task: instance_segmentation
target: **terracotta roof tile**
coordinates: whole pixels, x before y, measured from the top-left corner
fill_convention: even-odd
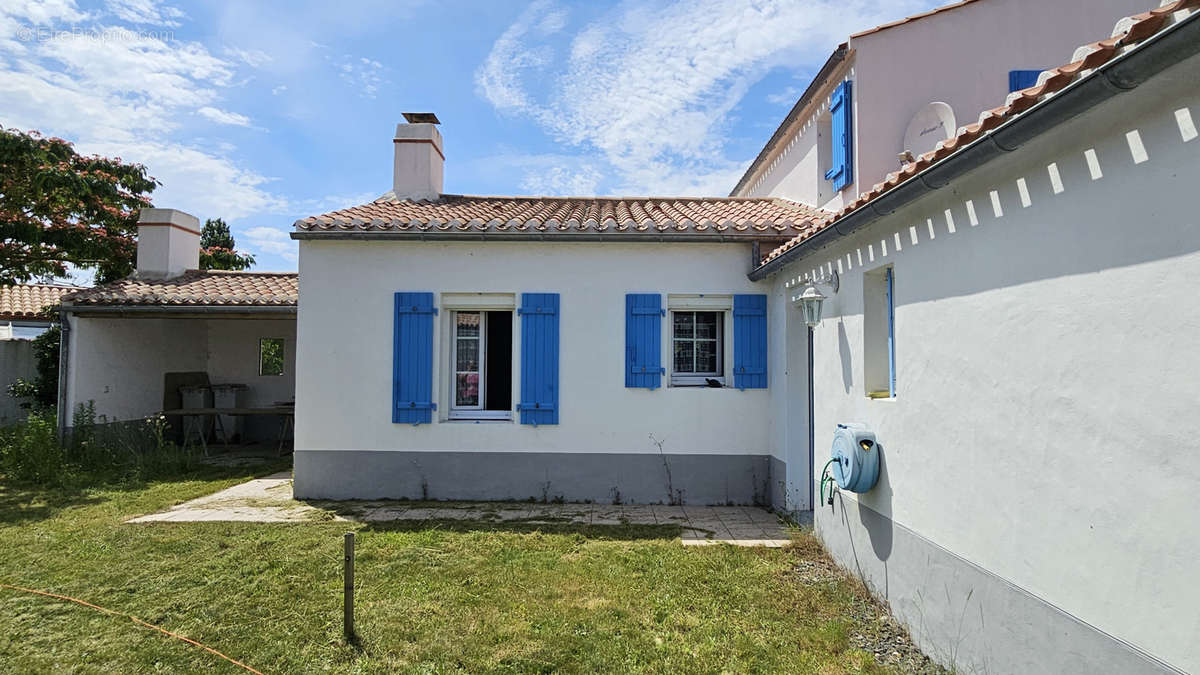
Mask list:
[[[892,173],[838,212],[828,215],[809,229],[772,251],[763,259],[762,264],[771,261],[852,212],[862,207],[935,164],[942,161],[989,132],[1080,79],[1126,50],[1151,37],[1172,23],[1169,19],[1177,12],[1188,13],[1200,10],[1200,0],[1178,0],[1151,10],[1125,19],[1117,24],[1119,32],[1112,37],[1082,47],[1076,51],[1073,62],[1043,72],[1034,86],[1009,94],[1006,104],[981,113],[978,122],[961,127],[953,138],[940,142],[935,149],[923,154],[900,170]]]
[[[130,278],[67,295],[63,300],[74,305],[105,306],[117,305],[206,306],[296,306],[298,298],[298,277],[296,273],[205,271],[192,270],[172,279],[144,279]]]
[[[295,225],[298,231],[331,231],[397,233],[451,232],[467,234],[488,234],[518,237],[522,235],[555,235],[568,236],[572,233],[644,233],[669,236],[673,234],[735,236],[750,239],[784,239],[804,232],[827,214],[798,203],[776,198],[733,198],[655,197],[621,198],[589,197],[509,197],[444,195],[436,201],[398,200],[388,194],[373,202],[299,220]]]
[[[12,286],[0,286],[0,320],[18,320],[43,319],[42,309],[57,305],[64,295],[81,290],[76,287],[62,286],[46,284],[21,284]]]

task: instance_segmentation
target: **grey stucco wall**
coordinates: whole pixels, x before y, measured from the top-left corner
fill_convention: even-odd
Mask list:
[[[355,450],[321,451],[297,450],[295,454],[295,493],[298,498],[353,499],[396,498],[448,500],[562,500],[574,502],[620,503],[659,503],[765,505],[769,497],[771,463],[766,455],[603,453],[367,451]]]

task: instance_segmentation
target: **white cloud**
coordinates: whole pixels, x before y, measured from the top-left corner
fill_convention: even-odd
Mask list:
[[[224,50],[227,55],[240,61],[252,68],[259,68],[273,61],[273,57],[261,50],[255,49],[249,50],[229,47]]]
[[[297,242],[290,239],[288,231],[264,226],[258,226],[247,229],[242,232],[248,240],[251,252],[256,254],[260,252],[271,253],[291,262],[296,262],[298,258],[298,251]]]
[[[926,0],[765,0],[747,1],[709,0],[650,5],[629,1],[577,31],[564,50],[562,35],[543,40],[547,23],[560,33],[566,26],[563,12],[548,0],[538,0],[501,34],[475,76],[480,94],[501,112],[531,118],[556,140],[592,153],[612,167],[614,192],[634,194],[726,194],[749,158],[730,158],[723,152],[728,118],[752,85],[773,67],[819,63],[848,33],[924,7]]]
[[[765,97],[766,102],[776,105],[791,105],[795,103],[803,90],[795,86],[789,86],[782,91],[770,94]]]
[[[285,85],[279,85],[271,89],[271,95],[276,96],[284,92],[289,88]]]
[[[237,113],[222,110],[209,106],[205,106],[198,109],[196,113],[209,120],[219,124],[238,126],[250,126],[250,120],[247,116]]]
[[[380,62],[363,57],[356,57],[345,53],[338,62],[333,57],[326,55],[326,60],[335,63],[336,70],[340,78],[353,87],[362,98],[374,99],[385,81],[383,77],[384,67]]]
[[[240,165],[231,156],[234,147],[220,139],[199,142],[185,134],[193,112],[217,123],[245,126],[250,119],[218,107],[222,96],[232,83],[234,64],[210,53],[202,44],[175,40],[165,33],[130,30],[78,12],[73,3],[60,1],[56,7],[42,7],[36,16],[24,8],[0,8],[0,125],[24,129],[35,129],[72,140],[80,152],[101,154],[143,164],[164,184],[152,194],[157,205],[183,209],[202,217],[220,216],[232,219],[255,213],[285,210],[287,201],[268,190],[269,179]],[[119,3],[108,8],[149,22],[151,9],[168,18],[183,16],[155,3]],[[34,21],[45,22],[54,37],[20,42],[5,41],[6,30],[29,29]]]
[[[159,0],[108,0],[105,4],[107,11],[122,21],[138,24],[172,27],[180,26],[178,19],[184,18],[185,14],[178,8],[166,5]]]

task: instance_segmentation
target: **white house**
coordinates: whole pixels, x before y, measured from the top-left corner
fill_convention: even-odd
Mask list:
[[[806,230],[814,211],[782,199],[568,198],[479,197],[442,194],[442,138],[433,122],[413,121],[396,128],[394,191],[374,202],[297,222],[302,304],[298,322],[295,488],[298,497],[371,497],[594,500],[610,502],[769,503],[771,457],[766,287],[745,276],[763,252]]]
[[[866,493],[840,491],[815,510],[816,530],[836,560],[861,576],[892,608],[927,654],[961,672],[1081,673],[1200,672],[1200,540],[1196,536],[1200,506],[1200,398],[1194,386],[1200,367],[1200,308],[1192,288],[1200,272],[1200,224],[1193,190],[1200,184],[1200,29],[1199,2],[1188,0],[1119,21],[1110,39],[1091,43],[997,107],[806,234],[773,252],[749,276],[772,284],[772,308],[786,315],[787,359],[801,370],[811,343],[812,418],[806,396],[773,401],[778,417],[813,421],[818,468],[825,464],[838,423],[865,423],[876,435],[881,465],[878,483]],[[808,337],[801,317],[785,307],[812,286],[826,296],[823,318]],[[808,493],[821,469],[794,483],[789,461],[789,493]]]
[[[295,490],[299,497],[398,497],[763,503],[792,514],[814,511],[817,531],[837,560],[863,577],[935,659],[964,672],[1180,672],[1200,670],[1196,519],[1200,474],[1194,338],[1200,318],[1190,285],[1200,271],[1200,237],[1192,186],[1199,184],[1200,0],[1180,0],[1111,25],[1129,2],[964,2],[898,26],[854,36],[728,199],[475,197],[442,194],[443,144],[434,119],[414,117],[396,129],[393,191],[374,202],[298,221],[293,237],[300,242]],[[814,509],[814,494],[838,424],[862,423],[876,434],[879,481],[861,494],[841,489]],[[927,42],[960,28],[935,79],[955,85],[907,93],[894,85],[930,55]],[[950,135],[929,148],[903,146],[909,121],[931,101],[948,104],[925,111]],[[830,102],[841,115],[841,162],[823,164],[820,137]],[[818,291],[826,295],[821,319],[794,305]],[[1040,70],[1034,84],[1017,74],[1005,105],[1009,70]],[[985,61],[984,77],[964,65]]]
[[[199,271],[200,231],[198,218],[174,209],[143,209],[139,219],[137,269],[131,278],[64,296],[61,309],[63,331],[59,394],[59,425],[65,432],[73,423],[73,415],[80,405],[93,404],[96,414],[111,422],[135,420],[184,406],[179,388],[191,385],[243,385],[223,407],[268,408],[290,402],[294,395],[297,286],[295,273]],[[240,440],[278,440],[280,420],[266,415],[223,419],[226,432]],[[187,406],[216,404],[210,400]]]

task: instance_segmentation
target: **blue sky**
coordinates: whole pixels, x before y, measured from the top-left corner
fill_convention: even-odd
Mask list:
[[[296,248],[286,235],[297,218],[372,200],[391,188],[391,134],[403,111],[435,111],[442,121],[447,159],[445,192],[473,194],[726,195],[830,52],[847,34],[942,4],[931,0],[723,0],[615,2],[518,1],[264,2],[237,1],[171,4],[157,0],[46,1],[0,5],[0,126],[37,130],[76,142],[78,149],[144,163],[163,184],[153,195],[156,206],[186,210],[202,219],[221,216],[231,223],[240,248],[256,254],[260,270],[295,270]]]

